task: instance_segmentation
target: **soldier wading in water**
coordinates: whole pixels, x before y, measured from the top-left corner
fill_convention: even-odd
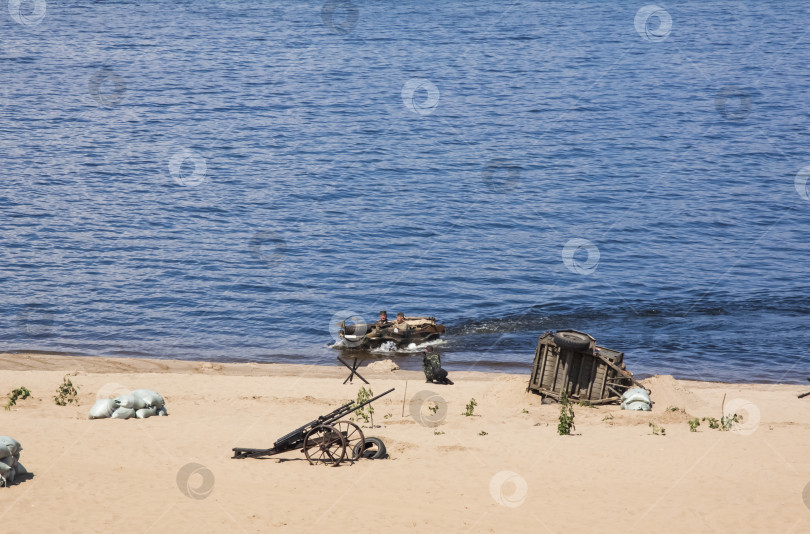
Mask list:
[[[426,378],[426,382],[447,385],[453,385],[453,383],[448,377],[447,371],[442,368],[439,354],[435,352],[432,346],[427,346],[423,353],[423,368]]]

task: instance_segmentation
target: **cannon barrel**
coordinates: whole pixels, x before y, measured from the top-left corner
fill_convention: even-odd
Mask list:
[[[387,391],[368,400],[356,406],[349,406],[354,404],[354,401],[329,414],[329,416],[324,416],[323,423],[330,424],[338,420],[352,412],[360,409],[374,401],[390,393],[396,389],[392,388]]]
[[[355,401],[351,401],[325,415],[320,416],[316,419],[298,428],[276,440],[273,447],[280,452],[296,446],[297,443],[303,440],[307,432],[312,428],[320,424],[331,424],[335,422],[354,411],[360,409],[366,405],[392,392],[396,388],[392,388],[387,391],[368,400],[356,406]]]

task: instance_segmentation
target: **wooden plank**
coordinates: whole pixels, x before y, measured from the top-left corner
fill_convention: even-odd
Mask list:
[[[544,344],[542,346],[538,345],[538,351],[541,355],[541,359],[539,373],[539,385],[542,385],[543,380],[545,372],[547,367],[548,355],[548,345]]]
[[[594,375],[594,387],[592,395],[592,398],[601,398],[601,395],[599,391],[599,388],[604,376],[604,367],[597,361],[597,366]]]
[[[615,397],[609,397],[602,399],[591,401],[591,404],[596,405],[608,404],[611,403],[616,402],[620,402],[621,398],[622,397],[618,397],[614,396]]]
[[[539,342],[536,351],[535,356],[532,367],[532,373],[530,379],[529,386],[530,391],[534,385],[536,386],[537,379],[538,367],[542,362],[540,362],[542,345]]]
[[[595,358],[593,358],[589,380],[589,384],[587,393],[587,397],[589,400],[593,398],[592,394],[593,390],[593,386],[596,379],[597,365],[598,360]]]
[[[542,383],[543,387],[547,389],[552,389],[553,381],[552,370],[556,364],[556,357],[552,346],[546,346],[545,351],[545,361],[546,359],[545,368],[543,374]]]
[[[605,368],[603,373],[602,382],[599,391],[599,397],[600,399],[605,398],[606,387],[607,381],[607,369]],[[600,367],[604,367],[603,363]]]
[[[565,367],[565,371],[562,377],[562,382],[566,390],[566,394],[570,396],[571,391],[570,386],[570,374],[569,374],[572,362],[573,356],[573,351],[569,349],[567,352]]]
[[[577,375],[577,396],[581,398],[587,398],[587,388],[583,388],[583,384],[588,384],[584,379],[583,374],[588,368],[588,361],[585,355],[580,354],[580,360],[579,371]],[[586,397],[583,397],[583,389],[585,392]]]
[[[551,382],[549,389],[555,391],[554,387],[556,383],[561,357],[560,356],[560,349],[556,348],[555,354],[556,358],[554,369]]]

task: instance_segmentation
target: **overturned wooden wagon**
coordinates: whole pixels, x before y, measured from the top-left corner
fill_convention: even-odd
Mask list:
[[[587,334],[573,330],[563,330],[556,333],[547,332],[539,338],[532,369],[528,390],[559,400],[563,391],[567,393],[568,398],[575,401],[585,401],[594,404],[604,404],[621,401],[621,394],[636,383],[631,373],[625,369],[623,352],[597,346],[595,338]]]

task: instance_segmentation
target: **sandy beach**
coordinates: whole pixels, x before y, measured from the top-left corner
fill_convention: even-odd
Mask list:
[[[704,383],[657,376],[643,381],[655,403],[652,412],[625,412],[617,406],[576,407],[574,436],[557,435],[559,405],[543,405],[539,396],[525,392],[529,376],[465,372],[452,373],[455,386],[426,385],[420,372],[361,368],[375,394],[396,387],[393,393],[375,402],[374,429],[365,424],[364,433],[382,438],[391,457],[331,467],[310,465],[298,450],[268,459],[231,460],[233,447],[270,447],[278,437],[355,397],[362,383],[341,384],[349,372],[343,367],[263,364],[234,364],[22,354],[1,354],[0,393],[22,386],[29,388],[33,396],[0,413],[0,434],[11,435],[23,444],[21,461],[33,475],[0,490],[0,520],[6,533],[57,532],[315,532],[319,531],[418,532],[592,532],[596,531],[703,532],[808,532],[810,513],[802,495],[810,480],[810,399],[797,399],[804,386]],[[139,420],[88,420],[87,412],[98,397],[138,388],[151,388],[164,395],[170,416]],[[744,420],[728,432],[710,429],[705,421],[693,434],[686,422],[693,417],[720,417],[724,394],[726,406],[737,405]],[[56,407],[52,397],[66,373],[78,388],[80,406]],[[425,416],[423,399],[432,397],[441,408],[436,416]],[[472,397],[478,403],[471,418],[461,414]],[[654,435],[649,423],[665,428],[665,435]]]

